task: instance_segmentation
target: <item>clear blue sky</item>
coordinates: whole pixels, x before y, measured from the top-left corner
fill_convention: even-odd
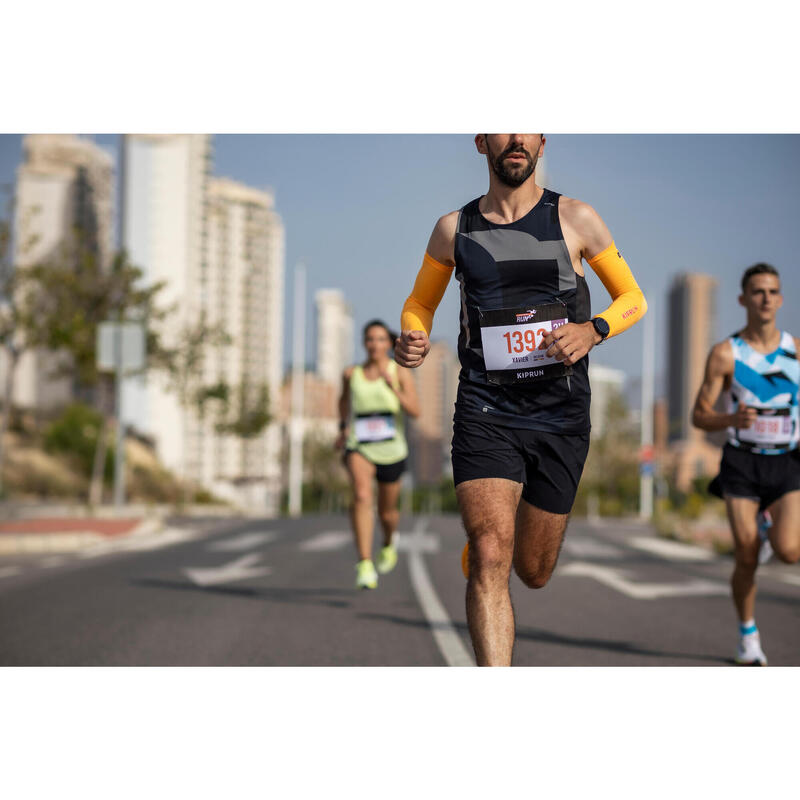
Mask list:
[[[771,262],[782,272],[786,303],[778,321],[798,335],[800,226],[800,136],[684,135],[552,135],[546,145],[549,188],[591,203],[607,223],[656,314],[659,341],[657,373],[664,372],[666,336],[666,294],[674,274],[685,270],[710,273],[719,279],[717,338],[721,338],[741,324],[742,312],[736,302],[739,276],[745,267],[759,260]],[[357,326],[376,316],[397,324],[402,303],[409,292],[435,219],[485,192],[488,184],[486,164],[467,135],[222,135],[214,138],[215,173],[276,191],[276,204],[286,226],[287,279],[286,358],[290,352],[292,267],[301,259],[308,265],[309,310],[314,289],[341,287],[353,305]],[[636,328],[593,351],[594,361],[640,375],[641,335]],[[458,299],[453,281],[436,316],[434,335],[456,342]],[[5,135],[0,136],[0,183],[10,183],[21,157],[21,136]],[[595,313],[607,305],[606,292],[593,274],[589,278]],[[116,150],[118,136],[96,136],[98,143]]]

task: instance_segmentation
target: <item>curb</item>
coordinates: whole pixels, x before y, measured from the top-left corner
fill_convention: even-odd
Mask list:
[[[91,530],[80,530],[58,531],[43,533],[0,533],[0,556],[9,555],[48,553],[72,553],[95,547],[107,548],[111,550],[129,543],[133,544],[142,539],[156,535],[164,529],[164,520],[159,517],[150,517],[140,521],[133,529],[123,534],[110,536]]]

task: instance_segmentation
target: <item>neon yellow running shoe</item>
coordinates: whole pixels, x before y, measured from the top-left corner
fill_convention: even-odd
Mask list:
[[[393,543],[381,548],[378,558],[377,569],[379,573],[384,574],[393,570],[397,563],[398,559],[397,551]]]
[[[359,562],[356,566],[357,573],[356,584],[356,588],[361,589],[376,589],[378,581],[378,576],[373,563],[371,559],[366,559]]]

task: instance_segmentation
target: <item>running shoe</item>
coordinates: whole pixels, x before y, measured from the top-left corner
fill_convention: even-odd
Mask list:
[[[357,573],[356,584],[356,588],[361,589],[376,589],[378,581],[378,575],[371,559],[366,559],[359,562],[356,566]]]
[[[758,560],[759,564],[764,564],[768,562],[773,555],[773,551],[768,536],[768,531],[772,524],[771,516],[768,511],[758,512],[757,518],[758,532],[761,542],[758,555]]]
[[[767,666],[767,659],[761,648],[758,630],[741,636],[738,646],[735,660],[737,664],[749,666]]]
[[[377,565],[377,571],[382,574],[385,574],[393,570],[397,563],[398,559],[398,553],[393,543],[383,547],[379,553]]]
[[[469,547],[469,543],[467,542],[464,547],[462,552],[461,563],[462,571],[466,579],[470,578],[469,577],[469,559],[468,555]]]

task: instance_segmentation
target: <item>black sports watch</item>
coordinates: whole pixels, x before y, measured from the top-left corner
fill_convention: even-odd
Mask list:
[[[610,332],[610,328],[607,321],[601,317],[594,317],[591,321],[595,330],[601,337],[601,343],[607,338]]]

